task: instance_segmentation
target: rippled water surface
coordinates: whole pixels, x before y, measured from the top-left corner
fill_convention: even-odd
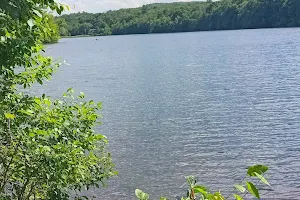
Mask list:
[[[300,199],[300,45],[300,29],[263,29],[257,30],[223,31],[171,34],[136,35],[89,38],[63,39],[57,44],[46,47],[48,54],[65,59],[71,65],[62,67],[50,82],[40,88],[35,88],[36,92],[44,92],[59,96],[70,87],[83,92],[90,98],[103,102],[103,125],[98,129],[109,138],[111,151],[119,173],[118,177],[111,180],[107,189],[97,189],[89,193],[101,199],[133,199],[134,188],[141,188],[156,197],[160,194],[170,197],[185,194],[184,184],[184,175],[194,175],[199,177],[200,182],[220,191],[230,191],[233,184],[243,179],[247,166],[257,163],[263,163],[270,166],[269,178],[272,190],[262,187],[265,199]]]

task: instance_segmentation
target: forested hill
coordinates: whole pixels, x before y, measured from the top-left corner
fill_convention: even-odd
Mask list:
[[[79,13],[61,16],[57,20],[60,27],[61,36],[70,35],[105,35],[134,34],[157,33],[182,32],[195,31],[239,29],[258,28],[293,27],[300,27],[300,0],[233,0],[209,1],[203,2],[165,3],[147,5],[137,8],[122,9],[115,11],[109,11],[105,13],[92,14],[88,13]]]

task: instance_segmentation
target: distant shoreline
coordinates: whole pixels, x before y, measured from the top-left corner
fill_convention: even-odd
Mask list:
[[[86,37],[97,37],[93,35],[76,35],[74,36],[61,36],[61,38],[73,38]]]
[[[62,35],[78,35],[82,36],[91,35],[99,36],[114,35],[149,34],[156,33],[169,33],[192,32],[204,31],[227,30],[253,29],[270,28],[279,28],[300,27],[299,15],[300,5],[299,0],[271,1],[243,0],[227,0],[213,1],[209,0],[207,1],[195,1],[191,2],[171,3],[151,4],[136,8],[120,9],[115,11],[111,11],[103,13],[86,13],[86,12],[64,15],[57,17]]]
[[[296,26],[298,27],[284,27],[260,28],[253,28],[235,29],[228,29],[214,30],[196,31],[192,31],[174,32],[156,33],[144,33],[126,34],[120,34],[102,35],[83,35],[65,36],[61,36],[61,39],[66,38],[73,38],[90,37],[99,37],[116,36],[134,35],[146,35],[163,34],[172,34],[189,33],[206,32],[226,31],[235,31],[252,30],[270,29],[295,29],[300,28],[300,27]]]

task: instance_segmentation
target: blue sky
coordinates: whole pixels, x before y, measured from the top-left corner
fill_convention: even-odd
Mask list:
[[[70,6],[72,10],[70,11],[73,12],[83,11],[95,13],[102,12],[110,10],[114,10],[122,8],[125,8],[138,7],[145,4],[156,3],[165,2],[163,3],[170,2],[178,1],[187,2],[192,0],[61,0],[59,1]]]

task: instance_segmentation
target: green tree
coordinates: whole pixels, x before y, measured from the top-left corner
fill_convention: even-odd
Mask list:
[[[57,25],[59,29],[59,35],[62,36],[67,36],[69,35],[68,26],[64,18],[55,18],[55,22]]]
[[[122,9],[99,14],[79,13],[64,15],[58,18],[65,19],[68,26],[68,30],[71,35],[80,35],[88,33],[94,35],[106,35],[113,34],[118,35],[122,34],[161,33],[178,32],[195,31],[218,30],[225,30],[251,28],[295,27],[300,26],[300,0],[226,0],[210,1],[171,3],[165,3],[145,5],[139,8]]]
[[[51,58],[42,54],[43,48],[42,42],[47,36],[51,35],[53,30],[51,25],[44,25],[51,17],[41,14],[46,10],[55,10],[59,15],[66,7],[51,0],[13,0],[9,1],[1,1],[0,6],[0,129],[0,199],[21,200],[38,199],[61,200],[70,198],[70,192],[96,186],[115,174],[114,167],[110,155],[105,148],[107,140],[104,136],[95,132],[93,128],[99,123],[97,110],[101,108],[101,104],[92,102],[81,102],[85,95],[81,94],[75,98],[71,89],[59,99],[52,99],[46,95],[38,96],[32,96],[19,91],[20,85],[27,89],[36,82],[40,84],[49,79],[60,63],[53,63]]]
[[[87,22],[83,23],[82,23],[79,25],[78,32],[80,35],[86,35],[90,32],[92,32],[91,29],[93,27],[91,23],[85,23]]]
[[[42,34],[42,39],[41,37],[42,42],[47,43],[57,43],[60,38],[60,30],[58,24],[57,24],[55,19],[54,19],[53,15],[52,15],[45,13],[44,13],[42,17],[42,23],[44,27],[44,29],[47,29],[48,33],[44,34]]]

